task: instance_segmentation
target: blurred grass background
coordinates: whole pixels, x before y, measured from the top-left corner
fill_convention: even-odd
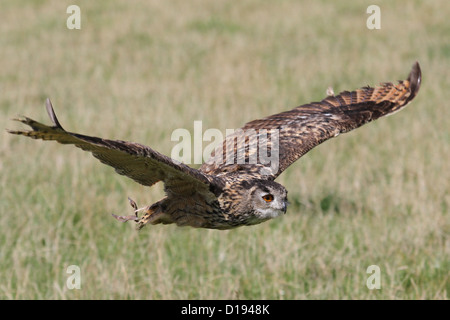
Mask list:
[[[141,142],[169,156],[174,143],[169,138],[175,128],[193,129],[194,120],[203,120],[203,128],[236,128],[248,121],[323,98],[329,85],[337,92],[405,78],[415,60],[421,61],[424,82],[416,99],[401,113],[385,118],[319,146],[288,169],[278,180],[288,188],[291,205],[286,216],[260,225],[228,231],[207,230],[156,225],[136,232],[132,223],[122,224],[111,218],[110,213],[129,214],[128,195],[144,206],[162,197],[162,185],[147,189],[120,175],[78,149],[51,143],[38,142],[4,133],[0,134],[0,299],[448,299],[450,258],[450,165],[449,98],[450,26],[448,1],[376,1],[381,9],[381,30],[366,29],[367,8],[373,1],[202,1],[76,1],[81,9],[81,30],[66,29],[68,1],[0,1],[0,128],[20,128],[9,119],[21,114],[48,123],[43,101],[49,96],[65,129],[103,137]],[[81,270],[81,290],[69,290],[66,285],[68,265],[78,265]],[[381,271],[381,290],[368,290],[366,267],[377,264]]]

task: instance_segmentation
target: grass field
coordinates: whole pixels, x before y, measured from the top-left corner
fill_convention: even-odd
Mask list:
[[[81,30],[69,30],[66,26],[68,1],[28,1],[26,5],[10,0],[0,1],[0,141],[0,299],[448,299],[450,290],[450,133],[449,129],[450,5],[448,1],[376,1],[381,9],[381,30],[371,30],[366,27],[368,1],[154,1],[76,1],[81,9]],[[8,135],[3,129],[19,129],[20,125],[9,120],[20,114],[48,123],[43,101],[49,96],[63,126],[69,130],[110,138],[141,142],[169,156],[175,143],[170,140],[174,128],[192,129],[195,120],[203,120],[203,128],[238,128],[245,122],[323,98],[328,85],[336,92],[405,78],[416,59],[422,64],[423,82],[417,98],[403,111],[320,145],[283,173],[277,181],[288,187],[291,206],[284,217],[255,226],[223,231],[157,225],[136,232],[132,223],[122,224],[111,218],[110,213],[130,214],[127,195],[141,205],[152,203],[163,195],[161,184],[149,189],[119,175],[80,149]],[[369,290],[366,284],[369,265],[380,267],[381,289]],[[80,267],[81,289],[70,289],[66,284],[70,264]]]

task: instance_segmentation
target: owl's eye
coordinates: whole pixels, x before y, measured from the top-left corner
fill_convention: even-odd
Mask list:
[[[272,194],[267,194],[262,197],[264,201],[265,200],[266,202],[270,202],[274,200],[274,198]]]

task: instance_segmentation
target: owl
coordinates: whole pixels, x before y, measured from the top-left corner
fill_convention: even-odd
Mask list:
[[[164,185],[165,197],[151,205],[139,208],[133,200],[129,199],[134,214],[123,216],[112,215],[119,221],[136,221],[138,230],[147,225],[166,224],[224,230],[238,227],[255,225],[286,214],[288,206],[287,189],[275,180],[284,170],[314,147],[329,139],[350,131],[379,118],[399,111],[415,98],[421,85],[421,71],[419,63],[415,61],[407,79],[394,84],[389,82],[375,87],[368,86],[352,91],[345,91],[335,96],[332,89],[327,90],[328,96],[321,101],[307,104],[248,123],[228,136],[214,151],[211,156],[198,170],[138,143],[105,139],[66,131],[61,125],[48,98],[45,107],[53,125],[46,125],[26,117],[14,119],[29,126],[32,130],[7,130],[12,134],[27,136],[34,139],[53,140],[63,144],[70,144],[89,152],[103,163],[113,167],[117,173],[128,177],[140,184],[150,187],[161,181]]]

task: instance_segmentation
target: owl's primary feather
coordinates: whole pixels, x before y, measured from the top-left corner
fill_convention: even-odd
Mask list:
[[[351,92],[345,91],[336,96],[330,95],[322,101],[308,104],[258,120],[251,121],[226,139],[215,151],[210,159],[197,170],[163,155],[148,147],[137,143],[93,137],[69,132],[63,129],[49,100],[46,101],[46,108],[53,125],[47,126],[26,117],[15,119],[31,127],[32,131],[20,131],[8,130],[9,133],[27,136],[36,139],[53,140],[63,144],[72,144],[91,153],[102,162],[112,167],[120,174],[124,175],[145,186],[151,186],[160,180],[164,183],[165,197],[152,205],[144,208],[145,212],[141,218],[137,217],[138,208],[134,201],[129,201],[136,215],[115,217],[121,221],[134,220],[138,223],[138,230],[147,224],[174,223],[180,226],[188,226],[217,229],[228,229],[244,225],[253,225],[284,214],[287,206],[287,191],[283,186],[273,181],[290,165],[307,152],[326,140],[359,127],[366,123],[395,112],[407,105],[418,93],[421,82],[421,69],[416,61],[407,79],[396,84],[386,83],[374,88],[366,87]],[[261,141],[264,141],[266,150],[277,162],[275,167],[261,156]],[[231,161],[226,157],[232,153]]]

